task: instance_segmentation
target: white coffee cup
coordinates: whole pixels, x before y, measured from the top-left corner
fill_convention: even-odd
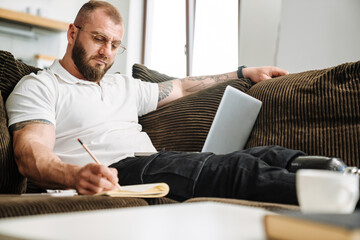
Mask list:
[[[301,211],[307,213],[349,213],[353,212],[359,199],[359,179],[358,175],[343,174],[343,173],[325,170],[318,170],[302,169],[297,171],[296,176],[296,183],[297,195]]]

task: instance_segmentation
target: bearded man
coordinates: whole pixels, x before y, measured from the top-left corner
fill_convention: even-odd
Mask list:
[[[169,197],[179,200],[195,197],[225,197],[274,202],[296,203],[295,174],[287,171],[286,166],[292,161],[305,153],[276,146],[253,148],[225,155],[216,155],[212,153],[197,153],[163,152],[144,157],[135,157],[134,152],[156,152],[151,140],[138,123],[138,116],[144,115],[174,100],[192,93],[194,88],[200,90],[221,82],[237,79],[240,74],[256,83],[270,78],[287,74],[285,70],[276,67],[240,68],[236,71],[212,76],[188,77],[157,84],[144,82],[125,75],[117,74],[105,74],[114,62],[116,55],[126,50],[122,43],[124,27],[121,15],[115,7],[105,1],[89,1],[83,5],[67,32],[68,45],[64,57],[55,61],[48,69],[24,77],[16,86],[6,103],[9,119],[9,128],[12,134],[15,157],[20,173],[26,177],[38,187],[56,189],[76,189],[79,194],[93,194],[108,190],[116,189],[117,184],[136,184],[162,181],[170,185]],[[77,141],[79,137],[101,161],[102,165],[96,164]]]

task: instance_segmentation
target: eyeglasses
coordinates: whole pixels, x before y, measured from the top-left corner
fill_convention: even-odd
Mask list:
[[[121,41],[110,41],[107,37],[102,34],[98,33],[94,33],[81,29],[83,28],[75,25],[75,27],[82,31],[83,31],[91,35],[94,42],[96,44],[100,46],[106,46],[109,41],[113,50],[118,50],[118,54],[122,54],[126,49],[127,48],[122,45],[121,46]]]

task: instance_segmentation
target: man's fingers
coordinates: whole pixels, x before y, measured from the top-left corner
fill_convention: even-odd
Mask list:
[[[248,73],[250,78],[252,81],[257,83],[258,82],[270,79],[274,77],[283,76],[289,74],[288,71],[284,70],[280,68],[276,67],[266,66],[268,67],[250,68]]]
[[[108,190],[112,190],[117,189],[116,183],[118,183],[117,170],[112,168],[109,168],[105,166],[91,163],[85,166],[80,170],[77,188],[80,194],[92,194]]]
[[[118,173],[117,169],[113,168],[107,168],[111,171],[112,177],[109,178],[109,182],[110,180],[113,184],[117,185],[115,184],[118,184],[119,180],[118,177]]]
[[[100,176],[95,175],[91,175],[87,176],[88,175],[83,175],[83,177],[79,179],[77,188],[80,194],[93,194],[109,190],[113,190],[117,187],[111,182],[107,180],[107,179]]]
[[[100,175],[104,178],[108,180],[112,185],[114,185],[118,184],[118,173],[116,169],[114,168],[110,168],[106,166],[102,165],[98,165],[94,167],[95,171],[93,173]],[[114,187],[115,186],[110,186],[107,184],[106,188],[109,189],[113,189]]]
[[[86,195],[93,194],[105,191],[100,187],[90,182],[85,179],[80,179],[80,181],[78,183],[77,189],[80,194],[84,194]]]
[[[289,72],[283,69],[276,67],[275,66],[272,70],[271,74],[273,77],[280,76],[288,75],[289,73]]]

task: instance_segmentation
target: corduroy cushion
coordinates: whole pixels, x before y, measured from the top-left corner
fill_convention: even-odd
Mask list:
[[[0,50],[0,90],[2,94],[4,103],[19,80],[24,76],[29,74],[33,72],[36,72],[41,69],[26,64],[15,59],[13,55],[9,52],[3,51]]]
[[[275,144],[290,148],[302,150],[310,155],[322,155],[340,157],[347,165],[360,167],[360,62],[348,63],[326,69],[309,71],[285,76],[270,80],[254,85],[247,93],[263,101],[263,105],[246,147],[262,146]]]
[[[177,78],[176,77],[172,77],[158,72],[159,71],[152,70],[143,65],[139,64],[134,64],[132,68],[132,73],[134,78],[139,79],[143,80],[141,81],[152,82],[157,83],[162,82],[173,79]]]
[[[182,98],[168,104],[140,118],[139,121],[142,125],[145,132],[147,132],[157,150],[165,149],[167,151],[201,151],[205,140],[219,104],[223,93],[227,85],[230,85],[245,92],[251,88],[252,84],[251,80],[239,79],[220,84]],[[136,64],[133,68],[133,77],[141,79],[145,81],[156,82],[165,81],[173,78],[149,69],[142,65]]]
[[[10,135],[7,126],[7,120],[6,113],[3,100],[0,94],[0,193],[20,193],[24,191],[26,182],[24,177],[21,176],[18,171],[17,166],[14,160],[13,155],[12,143]]]
[[[16,60],[11,53],[4,51],[0,51],[0,90],[2,97],[0,100],[0,167],[0,193],[20,193],[25,191],[26,181],[18,172],[17,167],[13,158],[12,142],[8,130],[6,113],[4,103],[11,92],[19,80],[24,76],[32,72],[37,72],[39,69],[28,65]]]

